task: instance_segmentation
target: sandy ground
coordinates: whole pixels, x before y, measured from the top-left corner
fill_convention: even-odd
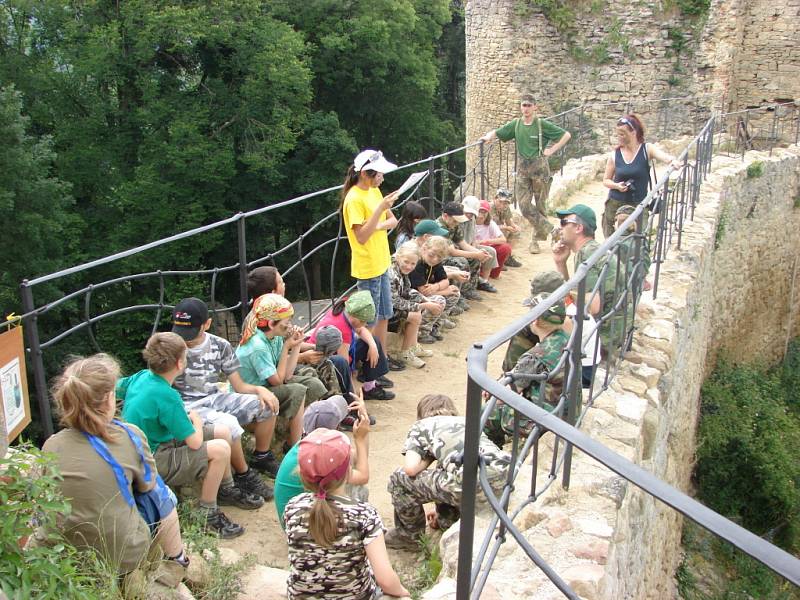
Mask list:
[[[487,337],[508,322],[526,311],[521,302],[529,293],[530,280],[536,272],[555,268],[547,244],[542,244],[543,253],[531,256],[527,250],[528,236],[525,232],[515,246],[515,254],[524,267],[506,270],[494,283],[499,290],[497,294],[481,293],[483,300],[471,302],[471,310],[460,316],[458,328],[446,332],[444,340],[428,347],[435,355],[425,359],[427,365],[420,369],[408,368],[404,371],[389,374],[395,385],[396,399],[386,402],[368,401],[368,411],[378,419],[370,434],[370,465],[369,501],[377,508],[387,527],[393,524],[391,500],[386,488],[389,474],[402,463],[401,449],[406,433],[415,420],[416,403],[423,394],[435,392],[450,395],[463,415],[465,410],[466,377],[466,352],[470,345]],[[258,511],[245,511],[226,506],[225,511],[232,519],[246,527],[246,533],[238,538],[220,544],[243,554],[254,554],[258,563],[283,568],[288,567],[285,537],[278,523],[274,503],[269,501]],[[588,204],[596,210],[599,222],[605,191],[600,182],[593,182],[572,196],[569,204],[581,202]],[[402,570],[415,560],[415,556],[390,551],[393,560]],[[490,372],[499,374],[502,352],[495,352],[489,363]]]

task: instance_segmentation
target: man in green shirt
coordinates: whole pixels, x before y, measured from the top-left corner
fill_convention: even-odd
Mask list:
[[[538,109],[533,94],[523,94],[521,98],[521,117],[514,119],[497,129],[489,131],[480,139],[484,142],[515,140],[517,152],[517,160],[515,186],[515,195],[523,216],[530,222],[533,229],[529,250],[533,254],[541,252],[537,240],[546,240],[552,228],[547,219],[547,200],[549,193],[551,179],[548,158],[560,150],[570,140],[570,133],[538,115]]]

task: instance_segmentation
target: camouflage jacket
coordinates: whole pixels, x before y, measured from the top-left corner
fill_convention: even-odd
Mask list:
[[[529,374],[551,373],[558,363],[565,347],[569,340],[569,336],[562,328],[554,331],[521,356],[512,372],[514,375]],[[563,368],[549,380],[544,383],[544,393],[540,394],[541,383],[537,381],[528,381],[520,380],[514,384],[520,394],[542,407],[543,402],[555,407],[562,392],[564,380],[564,373]]]
[[[526,326],[514,335],[510,340],[502,365],[503,372],[506,373],[512,371],[520,357],[526,352],[535,346],[539,341],[538,336],[530,330],[530,326]]]
[[[492,219],[500,225],[514,225],[513,217],[513,213],[510,206],[506,206],[504,210],[500,210],[495,204],[491,208],[490,212]]]

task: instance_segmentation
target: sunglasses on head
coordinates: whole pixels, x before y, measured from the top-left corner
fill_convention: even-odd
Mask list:
[[[631,128],[631,129],[635,129],[635,127],[631,121],[627,118],[626,117],[622,117],[617,121],[617,125],[620,126],[627,126]]]
[[[577,224],[577,221],[568,219],[569,218],[561,218],[560,223],[561,227],[564,227],[569,224]]]
[[[375,151],[372,155],[370,155],[365,163],[365,165],[375,162],[379,160],[383,157],[382,151],[378,150],[379,151]]]

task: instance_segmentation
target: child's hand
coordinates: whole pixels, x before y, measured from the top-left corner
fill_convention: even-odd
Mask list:
[[[262,408],[269,408],[276,417],[279,413],[279,402],[276,396],[266,388],[262,386],[257,386],[257,392]]]
[[[352,411],[354,410],[361,414],[362,412],[366,415],[366,406],[365,404],[363,391],[364,390],[360,389],[354,394],[350,394],[351,398],[354,395],[358,398],[353,401],[348,405],[348,409]]]
[[[373,342],[368,349],[367,359],[369,364],[371,368],[375,368],[377,364],[379,359],[379,355],[377,347]]]
[[[320,363],[324,357],[324,353],[314,350],[308,350],[301,353],[301,361],[306,364],[315,365]]]
[[[439,529],[438,516],[435,506],[431,509],[425,508],[425,513],[427,525],[432,529],[437,530]]]
[[[370,431],[371,426],[369,416],[363,408],[358,412],[358,417],[353,426],[353,435],[356,441],[361,440],[366,438]]]

